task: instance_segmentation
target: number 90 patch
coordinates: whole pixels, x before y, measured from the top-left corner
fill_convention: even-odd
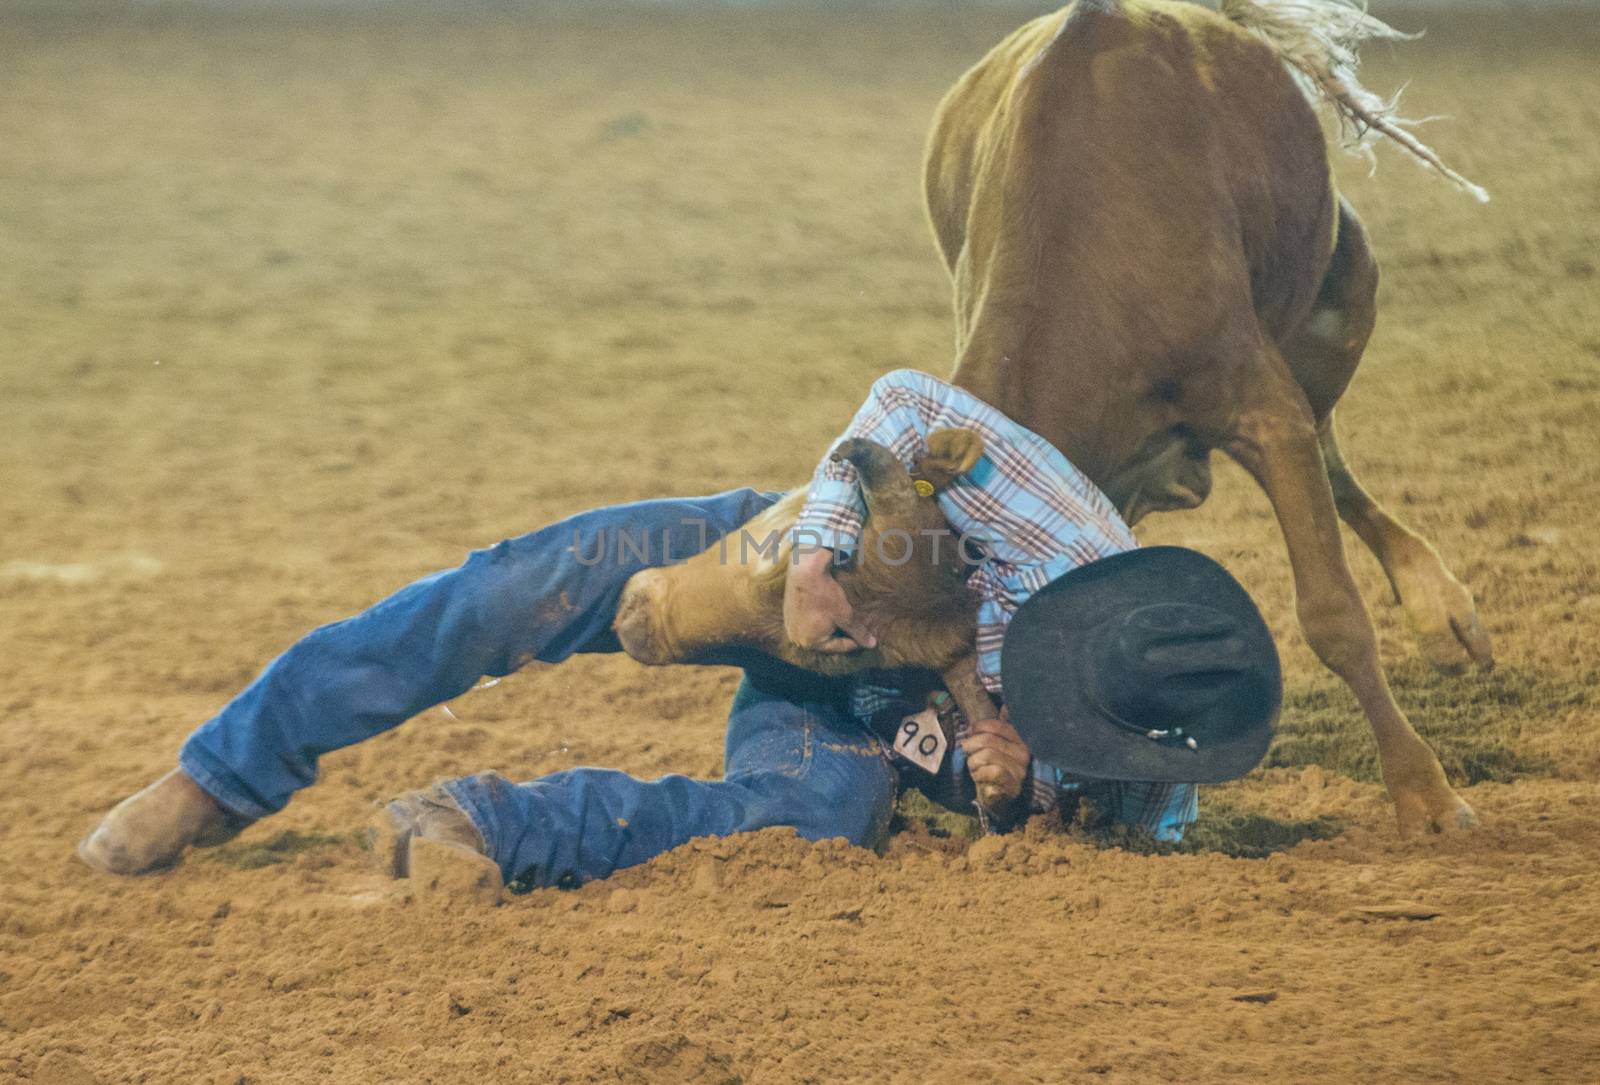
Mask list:
[[[948,742],[935,710],[930,708],[902,720],[896,732],[893,748],[897,754],[927,772],[935,775],[939,772],[948,746]]]

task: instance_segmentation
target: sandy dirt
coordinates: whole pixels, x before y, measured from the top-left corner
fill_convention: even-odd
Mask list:
[[[1453,115],[1428,131],[1437,148],[1496,197],[1481,208],[1384,149],[1375,177],[1354,159],[1339,166],[1386,268],[1379,331],[1342,411],[1348,453],[1373,490],[1430,536],[1479,597],[1501,659],[1496,672],[1441,677],[1423,666],[1368,554],[1355,556],[1400,697],[1484,819],[1481,832],[1444,841],[1398,842],[1353,699],[1319,668],[1294,627],[1289,578],[1266,502],[1227,466],[1206,509],[1148,524],[1145,540],[1194,544],[1226,562],[1257,595],[1285,650],[1289,705],[1271,764],[1241,784],[1210,790],[1190,853],[1157,856],[1045,831],[980,841],[911,809],[885,855],[773,833],[695,844],[601,884],[515,896],[497,908],[400,893],[370,873],[352,835],[377,800],[443,776],[493,767],[524,778],[576,764],[715,774],[733,671],[650,671],[613,658],[523,673],[325,762],[322,783],[237,842],[157,877],[112,881],[77,864],[71,846],[112,803],[170,766],[179,741],[294,638],[480,546],[596,503],[800,480],[876,375],[896,365],[948,370],[949,293],[919,209],[919,149],[937,97],[1020,12],[604,13],[579,6],[478,16],[194,14],[148,5],[132,16],[0,15],[0,1079],[45,1082],[530,1082],[1593,1081],[1600,1077],[1600,694],[1600,511],[1600,36],[1592,16],[1410,16],[1429,38],[1370,57],[1376,86],[1412,79],[1411,110]]]

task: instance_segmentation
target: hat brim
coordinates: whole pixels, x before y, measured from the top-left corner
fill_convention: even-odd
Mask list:
[[[1010,620],[1002,647],[1002,681],[1009,718],[1036,758],[1075,775],[1099,779],[1160,782],[1217,783],[1244,775],[1260,762],[1270,744],[1282,701],[1281,669],[1269,630],[1249,595],[1219,564],[1199,553],[1179,546],[1135,549],[1073,570],[1031,596]],[[1095,629],[1139,607],[1177,601],[1200,603],[1224,611],[1237,621],[1254,656],[1261,660],[1262,677],[1254,696],[1217,703],[1200,710],[1196,730],[1211,736],[1195,750],[1178,743],[1157,742],[1111,719],[1095,702],[1085,676],[1092,664],[1088,656]]]

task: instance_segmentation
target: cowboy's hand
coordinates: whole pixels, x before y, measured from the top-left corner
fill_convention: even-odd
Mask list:
[[[833,550],[816,548],[799,553],[787,571],[784,601],[784,620],[786,633],[791,641],[801,647],[829,653],[842,653],[875,647],[876,640],[864,624],[857,620],[841,586],[831,573]]]
[[[1002,710],[1002,718],[979,721],[972,724],[968,735],[959,743],[967,758],[967,770],[977,788],[979,799],[984,807],[995,808],[1019,799],[1028,775],[1031,753]]]

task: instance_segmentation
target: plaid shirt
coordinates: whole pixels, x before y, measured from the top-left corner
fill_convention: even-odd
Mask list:
[[[979,597],[977,636],[978,670],[990,692],[1003,695],[999,659],[1006,625],[1017,609],[1034,592],[1074,568],[1134,548],[1138,543],[1107,497],[1052,444],[969,393],[922,372],[901,369],[879,378],[842,438],[861,437],[886,446],[912,469],[926,451],[927,434],[941,428],[970,428],[984,439],[984,453],[978,463],[936,496],[955,536],[968,540],[967,553],[981,556],[968,581]],[[854,466],[825,457],[815,473],[793,534],[798,544],[822,545],[848,555],[856,550],[866,512]],[[1193,786],[1127,782],[1105,784],[1101,804],[1114,819],[1146,827],[1162,839],[1176,840],[1196,817],[1196,798]],[[960,809],[976,800],[957,744],[938,778],[907,767],[911,782],[941,804]],[[1029,807],[1035,812],[1054,808],[1062,794],[1088,787],[1064,779],[1062,771],[1035,761]],[[905,707],[907,715],[923,706],[903,704],[894,690],[864,682],[857,686],[854,714],[867,721]]]
[[[925,452],[928,432],[946,428],[972,429],[984,439],[984,454],[975,466],[936,496],[940,507],[957,537],[971,541],[966,553],[983,555],[967,581],[980,598],[977,635],[978,669],[987,689],[1001,693],[1000,657],[1005,628],[1012,614],[1031,594],[1072,569],[1138,546],[1108,498],[1052,444],[965,391],[917,370],[896,370],[877,380],[844,435],[884,444],[911,468]],[[825,458],[815,472],[805,505],[793,529],[796,541],[849,554],[855,551],[866,512],[854,465]]]

